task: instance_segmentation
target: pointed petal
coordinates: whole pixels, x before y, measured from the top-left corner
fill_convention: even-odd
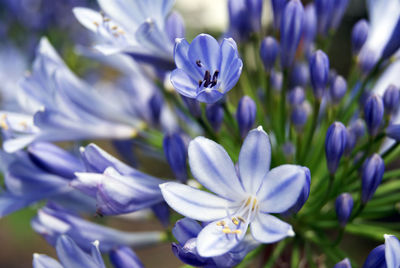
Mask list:
[[[240,178],[245,189],[249,193],[255,194],[260,187],[263,179],[265,177],[269,170],[271,158],[271,146],[268,134],[260,127],[249,132],[242,146],[239,157],[239,163],[238,161],[239,168]]]
[[[239,79],[242,71],[243,65],[242,59],[238,58],[234,60],[233,60],[231,64],[230,63],[229,71],[227,71],[228,74],[224,80],[222,80],[221,86],[220,86],[224,93],[225,92],[226,92],[233,88],[235,86]]]
[[[60,263],[56,260],[48,256],[43,254],[39,254],[35,253],[34,255],[33,253],[33,268],[63,268]]]
[[[195,98],[196,96],[196,90],[198,86],[196,83],[196,81],[191,78],[186,72],[181,69],[175,69],[171,74],[171,82],[174,87],[178,92],[179,93],[187,97],[191,98]]]
[[[73,13],[76,18],[83,26],[92,31],[95,32],[97,31],[97,27],[96,23],[98,24],[102,22],[103,18],[102,18],[101,14],[91,9],[82,7],[77,7],[72,9]]]
[[[258,199],[260,203],[260,211],[267,213],[281,213],[292,207],[297,200],[301,192],[306,181],[306,174],[307,168],[295,165],[281,165],[268,172],[260,188],[257,193]]]
[[[114,267],[123,268],[130,268],[128,267],[140,268],[144,267],[144,266],[138,257],[132,250],[131,248],[124,246],[122,246],[115,249],[113,249],[110,253],[110,260]]]
[[[395,268],[400,267],[400,243],[398,239],[395,236],[391,235],[385,235],[385,254],[386,264],[388,268]]]
[[[211,140],[202,137],[198,137],[190,142],[188,150],[190,168],[194,177],[206,188],[222,197],[232,200],[237,200],[244,196],[244,191],[237,176],[234,166],[229,156],[223,147]]]
[[[168,205],[179,213],[190,218],[201,221],[211,221],[225,217],[228,206],[228,201],[209,193],[179,183],[169,182],[160,185],[161,191],[165,200],[168,204]]]
[[[237,64],[236,63],[237,59],[239,59],[237,51],[237,46],[235,42],[232,38],[228,38],[230,39],[224,39],[224,40],[221,45],[220,50],[221,56],[219,64],[220,75],[220,79],[223,83],[222,88],[224,89],[228,89],[226,86],[231,83],[227,82],[229,81],[233,71],[235,70],[232,67]],[[239,74],[238,78],[241,75]]]
[[[211,36],[207,34],[200,34],[194,39],[190,45],[188,53],[189,58],[191,62],[196,63],[199,59],[202,65],[203,64],[205,69],[210,71],[212,73],[217,70],[219,62],[220,54],[220,47],[216,39]]]
[[[58,239],[56,244],[56,248],[58,257],[65,268],[96,268],[97,266],[95,262],[90,258],[90,256],[83,252],[83,250],[79,248],[76,244],[72,239],[65,235],[61,235]]]
[[[98,268],[106,268],[102,257],[101,254],[99,247],[99,241],[97,240],[92,243],[91,251],[91,255],[93,259],[96,263]]]
[[[208,88],[207,88],[198,93],[198,94],[196,98],[197,101],[206,103],[211,104],[215,103],[216,102],[221,99],[224,95],[224,94],[216,90],[212,90]]]
[[[208,224],[199,234],[197,238],[197,250],[200,256],[205,257],[209,257],[218,256],[223,254],[231,250],[241,242],[244,237],[247,230],[248,224],[240,222],[238,226],[234,225],[230,218],[225,218],[220,221],[215,221]],[[229,230],[236,231],[239,233],[226,233],[222,230]],[[222,220],[225,224],[225,226],[221,225]]]
[[[177,221],[173,229],[172,228],[172,232],[175,238],[181,245],[185,244],[187,240],[197,237],[198,234],[202,229],[201,225],[196,221],[188,218],[184,218]]]
[[[295,235],[293,231],[292,226],[271,215],[262,213],[258,213],[255,220],[250,225],[252,235],[253,235],[254,239],[263,243],[273,243],[283,239],[286,237]]]
[[[201,80],[202,80],[203,76],[203,75],[200,68],[195,65],[195,63],[190,62],[188,57],[189,43],[184,39],[176,39],[175,47],[174,52],[174,58],[177,68],[184,70],[194,81]]]

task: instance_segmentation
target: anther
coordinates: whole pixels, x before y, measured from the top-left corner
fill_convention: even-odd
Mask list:
[[[221,231],[226,234],[231,234],[232,232],[232,230],[228,227],[225,228]]]
[[[226,225],[224,221],[220,221],[215,224],[218,226],[225,226]]]
[[[232,217],[232,223],[236,225],[240,224],[239,223],[238,219],[234,217]]]
[[[211,81],[211,76],[209,71],[207,70],[205,73],[203,80],[204,82],[204,87],[208,87],[210,85]]]
[[[202,67],[201,61],[199,59],[198,61],[197,59],[196,64],[198,67]]]
[[[244,223],[245,223],[245,219],[239,216],[237,216],[237,219]]]

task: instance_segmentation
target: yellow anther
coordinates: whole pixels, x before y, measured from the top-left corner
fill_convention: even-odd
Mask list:
[[[19,122],[19,124],[20,125],[26,130],[28,127],[28,125],[26,121],[23,121]]]
[[[240,224],[239,223],[238,219],[234,217],[232,217],[232,223],[236,225]]]
[[[9,128],[9,127],[6,121],[7,115],[5,114],[3,114],[0,119],[0,127],[4,129],[4,130],[8,130]]]
[[[215,224],[218,226],[225,226],[225,222],[224,221],[220,221]]]
[[[240,230],[235,230],[230,233],[236,234],[240,234],[243,232]]]
[[[118,28],[118,26],[114,26],[113,25],[112,30],[117,30]]]
[[[237,220],[238,218],[241,222],[245,223],[245,219],[239,216],[237,216]]]
[[[93,24],[98,27],[99,27],[99,23],[94,21]]]
[[[110,18],[103,18],[104,23],[105,22],[107,22],[111,21]]]
[[[121,35],[125,34],[126,33],[122,30],[120,30],[117,32]]]
[[[228,227],[226,227],[221,231],[226,234],[231,234],[232,232],[232,230]]]

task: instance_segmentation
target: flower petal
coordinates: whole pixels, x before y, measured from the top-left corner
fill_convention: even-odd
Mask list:
[[[292,207],[297,200],[301,192],[306,181],[307,168],[295,165],[281,165],[271,170],[264,179],[260,189],[258,190],[257,194],[260,204],[260,210],[265,213],[281,213]]]
[[[196,83],[196,81],[191,78],[186,72],[181,69],[175,69],[171,74],[171,82],[174,87],[178,92],[179,93],[187,97],[191,98],[195,98],[197,94],[196,95],[196,90],[198,86]]]
[[[243,185],[247,192],[255,194],[260,187],[263,179],[268,172],[270,167],[271,155],[271,146],[268,134],[260,127],[249,132],[242,146],[239,156],[239,163],[238,161],[240,178]]]
[[[221,99],[224,95],[224,94],[216,90],[212,90],[208,88],[205,89],[199,92],[196,98],[197,101],[206,103],[211,104],[216,102]]]
[[[174,58],[177,68],[184,70],[190,77],[196,81],[198,80],[202,80],[204,74],[202,74],[201,69],[195,65],[195,63],[190,62],[188,57],[189,43],[184,39],[177,39],[176,42],[174,52]]]
[[[400,267],[400,243],[398,239],[395,236],[391,235],[385,235],[385,254],[386,264],[388,268],[395,268]]]
[[[245,235],[247,230],[248,224],[240,222],[238,226],[234,224],[230,218],[225,218],[220,221],[215,221],[208,224],[199,234],[197,238],[197,250],[200,256],[205,257],[209,257],[218,256],[223,254],[231,250],[241,242]],[[231,230],[239,233],[227,233],[222,230]],[[221,222],[225,223],[224,227]]]
[[[271,215],[262,213],[258,213],[255,220],[250,225],[252,235],[253,235],[254,239],[263,243],[273,243],[281,240],[289,236],[295,236],[293,231],[292,226]]]
[[[56,260],[48,256],[43,254],[39,254],[35,253],[34,255],[33,253],[33,268],[63,268],[60,263]]]
[[[211,221],[225,217],[228,206],[228,202],[226,200],[209,193],[194,188],[189,186],[172,182],[160,184],[161,191],[164,198],[168,205],[179,213],[185,216],[196,220],[205,221]]]
[[[190,168],[194,177],[205,187],[211,191],[225,198],[232,200],[237,200],[244,196],[244,191],[237,176],[234,166],[229,156],[223,147],[211,140],[202,137],[198,137],[190,142],[188,150]]]
[[[90,256],[83,252],[72,239],[65,235],[61,235],[58,239],[56,245],[57,254],[61,262],[65,268],[76,268],[80,267],[82,268],[86,267],[88,268],[93,267],[93,268],[97,267],[96,263]]]
[[[206,70],[208,70],[212,73],[217,70],[220,56],[220,47],[216,39],[211,36],[207,34],[200,34],[194,39],[190,45],[188,53],[189,59],[191,62],[195,63],[199,60]]]
[[[220,79],[222,81],[223,85],[220,86],[225,90],[226,89],[230,89],[231,88],[227,88],[228,82],[231,79],[228,79],[232,76],[232,72],[236,71],[231,67],[234,67],[237,63],[237,59],[241,61],[238,56],[237,50],[237,46],[235,42],[232,38],[228,38],[230,39],[224,39],[220,47],[221,58],[219,63]],[[238,77],[241,76],[239,72]]]
[[[175,238],[181,245],[185,244],[187,240],[197,237],[198,234],[202,229],[201,225],[196,221],[188,218],[185,218],[178,220],[172,230],[172,232]]]

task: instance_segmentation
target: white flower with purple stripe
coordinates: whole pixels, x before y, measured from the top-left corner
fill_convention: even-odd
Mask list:
[[[256,240],[263,243],[272,243],[290,236],[294,236],[294,231],[290,225],[269,214],[272,213],[281,213],[287,210],[295,204],[310,173],[307,168],[295,165],[283,165],[269,170],[271,157],[271,145],[268,135],[263,130],[261,126],[249,132],[240,151],[237,174],[234,165],[227,152],[218,144],[203,137],[197,137],[190,143],[188,151],[190,168],[194,177],[206,188],[216,195],[189,186],[173,182],[165,183],[160,186],[165,201],[175,210],[185,216],[199,221],[210,222],[199,234],[197,238],[197,252],[204,257],[208,257],[222,255],[237,245],[244,238],[248,228],[250,226],[251,233]]]

